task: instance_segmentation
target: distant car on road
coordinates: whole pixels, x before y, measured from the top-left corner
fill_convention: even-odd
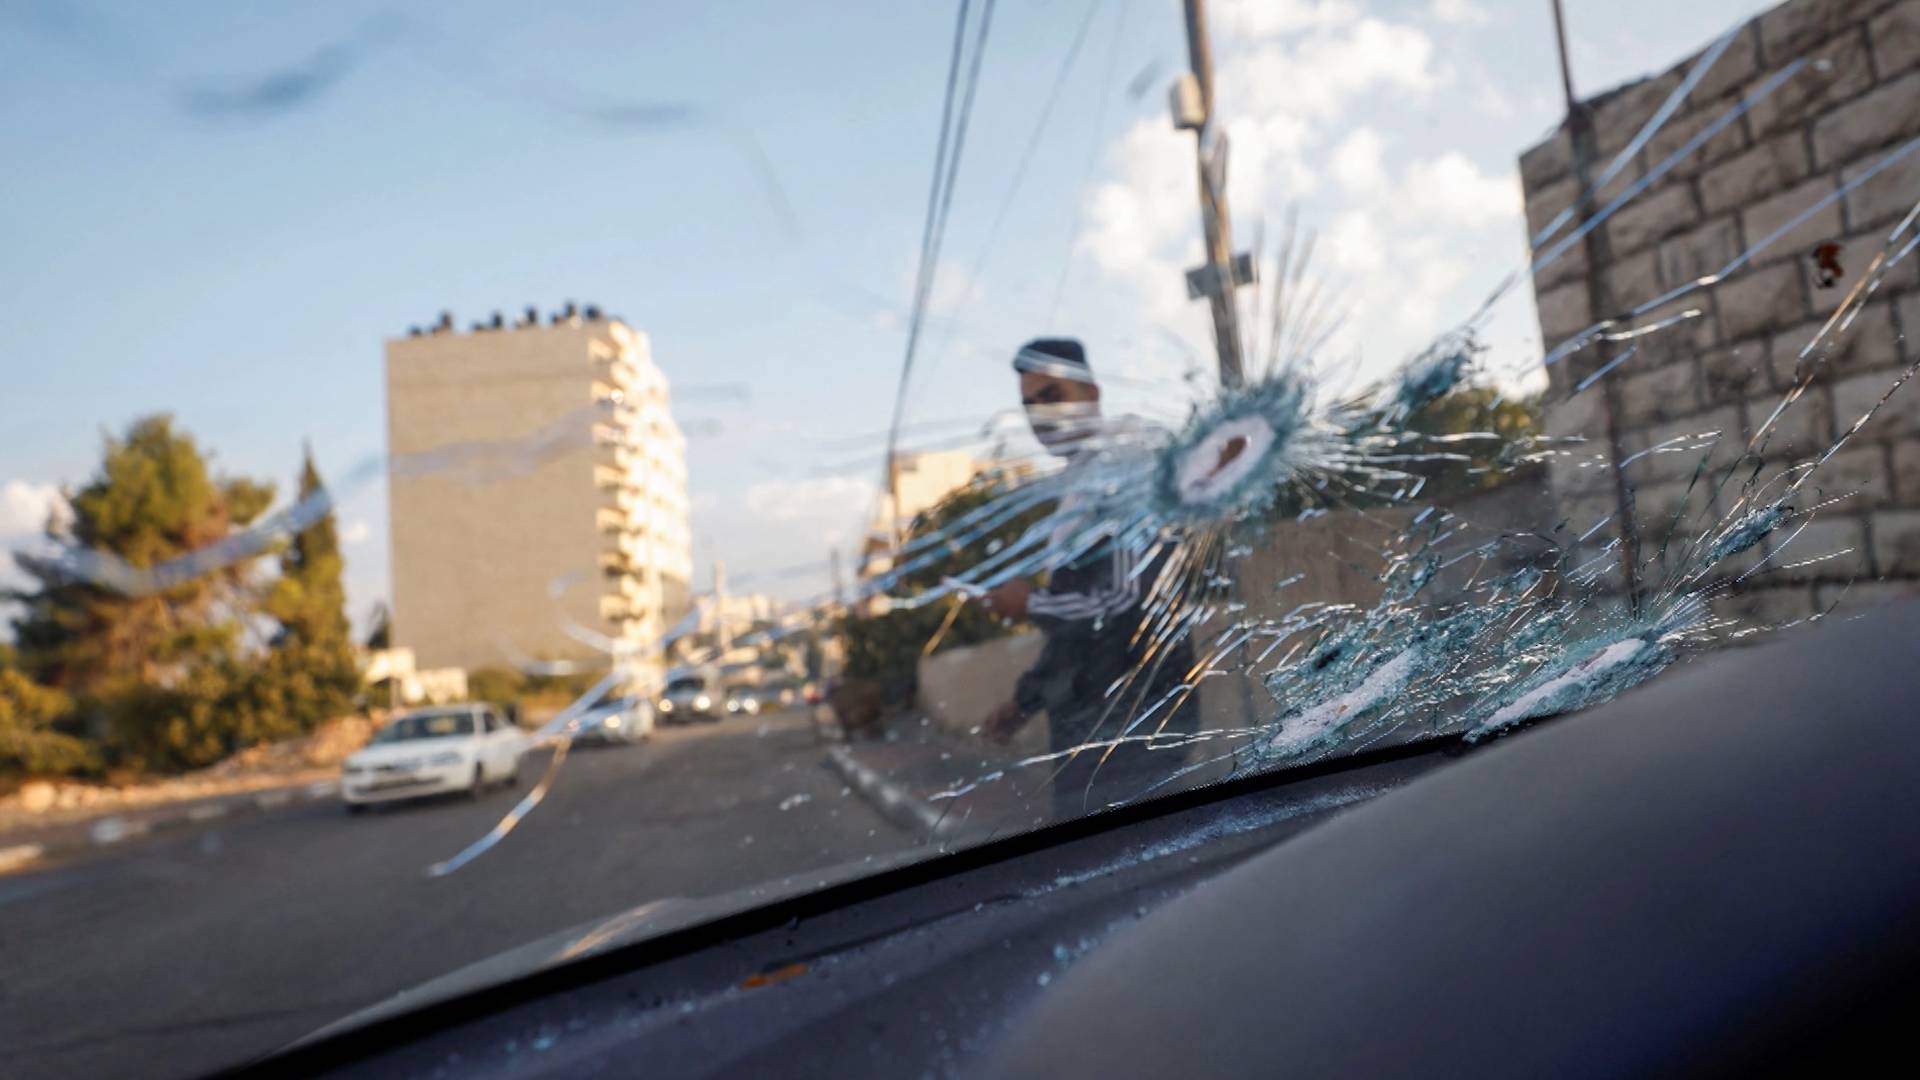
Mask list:
[[[582,717],[573,735],[575,745],[625,745],[640,742],[651,734],[654,721],[653,708],[645,700],[628,699],[598,707]]]
[[[784,689],[776,685],[761,685],[763,686],[738,688],[730,694],[727,703],[728,714],[750,716],[778,711],[792,702],[794,694],[790,688]]]
[[[718,672],[709,667],[682,669],[671,675],[656,706],[659,719],[663,722],[715,721],[721,717],[724,705]]]
[[[515,782],[527,747],[528,737],[488,704],[461,704],[412,710],[392,719],[364,748],[349,756],[343,764],[341,793],[350,809],[357,811],[369,804],[450,792],[465,792],[478,797],[489,784]]]

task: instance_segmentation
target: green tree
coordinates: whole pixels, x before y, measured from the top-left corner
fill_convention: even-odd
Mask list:
[[[518,704],[527,694],[527,678],[518,671],[507,667],[491,666],[475,669],[468,674],[468,696],[470,700],[490,702],[503,707]]]
[[[1511,399],[1490,387],[1465,387],[1433,400],[1408,420],[1408,429],[1427,435],[1487,434],[1496,437],[1431,448],[1463,456],[1468,460],[1417,461],[1400,465],[1405,471],[1428,478],[1418,498],[1423,501],[1437,501],[1498,487],[1518,479],[1537,479],[1543,467],[1518,464],[1517,455],[1541,429],[1541,410],[1537,399]]]
[[[0,661],[0,774],[10,773],[32,775],[83,773],[97,770],[102,762],[95,748],[87,742],[57,728],[60,721],[71,713],[72,702],[64,693],[38,685],[17,669]]]
[[[28,677],[72,697],[76,729],[95,739],[107,739],[117,759],[142,767],[168,767],[204,761],[213,742],[229,751],[257,727],[257,717],[222,710],[240,705],[235,688],[244,684],[239,638],[252,605],[246,582],[254,561],[248,558],[154,591],[127,596],[77,574],[65,560],[21,554],[15,559],[33,584],[6,594],[26,607],[14,624],[20,667]],[[271,501],[272,485],[215,475],[192,437],[175,429],[170,416],[156,415],[132,422],[123,436],[106,438],[101,468],[86,486],[69,496],[70,521],[57,538],[78,548],[116,557],[135,567],[150,567],[226,539],[257,517]],[[178,737],[180,715],[201,715],[201,726],[220,733],[217,739]]]
[[[269,685],[261,689],[294,726],[304,730],[350,709],[359,688],[359,675],[347,616],[340,554],[334,514],[330,506],[309,525],[296,534],[280,553],[280,574],[267,595],[264,610],[280,624],[262,674]],[[298,482],[298,506],[324,505],[326,490],[308,449]]]
[[[164,683],[179,677],[192,662],[229,644],[235,631],[230,615],[250,560],[146,594],[126,596],[74,574],[63,561],[22,554],[15,559],[37,586],[9,594],[27,608],[15,624],[20,664],[39,681],[84,698],[124,681]],[[71,521],[61,539],[76,547],[115,556],[138,568],[150,567],[224,539],[262,513],[272,497],[272,487],[245,479],[216,477],[191,437],[175,431],[170,416],[158,415],[133,422],[123,438],[107,438],[101,471],[70,499]]]
[[[873,683],[885,705],[896,706],[910,702],[917,689],[917,664],[922,655],[1002,637],[1010,631],[984,609],[957,596],[913,609],[898,608],[876,616],[849,615],[841,624],[846,646],[846,677]],[[904,576],[897,590],[904,595],[937,586],[943,579],[966,570],[1017,537],[1048,511],[1042,507],[1029,510],[978,538],[965,548],[949,543],[942,557]],[[1007,492],[1007,487],[999,478],[983,477],[951,494],[938,505],[916,517],[908,533],[910,541],[936,535],[959,519]]]

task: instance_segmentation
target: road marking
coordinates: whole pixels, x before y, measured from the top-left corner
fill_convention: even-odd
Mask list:
[[[908,829],[917,828],[931,838],[947,838],[959,832],[963,823],[955,820],[912,794],[858,759],[845,745],[835,745],[828,750],[828,757],[849,783],[896,824],[902,824],[902,817]]]
[[[288,804],[291,800],[291,794],[284,790],[263,792],[256,796],[255,801],[260,808],[276,808]]]
[[[109,845],[134,836],[142,835],[149,831],[150,825],[144,821],[130,821],[116,814],[96,821],[88,831],[92,842],[98,845]]]
[[[311,783],[306,786],[305,791],[308,797],[316,799],[331,796],[338,790],[338,782],[331,780],[323,780]]]
[[[8,873],[22,868],[40,859],[45,853],[45,846],[35,843],[29,843],[0,848],[0,873]]]
[[[214,803],[197,806],[190,809],[187,814],[188,821],[199,822],[216,819],[228,813],[230,809],[224,804]]]

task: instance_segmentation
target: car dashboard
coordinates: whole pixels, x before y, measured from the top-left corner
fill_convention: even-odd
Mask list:
[[[1903,678],[1920,642],[1920,604],[1907,604],[1694,664],[1608,704],[1472,751],[1452,742],[1413,746],[1167,798],[845,881],[598,954],[590,959],[352,1027],[254,1067],[260,1072],[386,1077],[1098,1075],[1732,1075],[1848,1060],[1895,1046],[1920,965],[1920,738]]]

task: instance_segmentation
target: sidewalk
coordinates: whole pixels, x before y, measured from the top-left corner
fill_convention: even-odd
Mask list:
[[[153,832],[217,819],[238,813],[336,797],[341,761],[368,741],[381,716],[340,716],[298,737],[249,747],[214,765],[181,775],[145,778],[119,786],[67,780],[33,780],[0,800],[0,874],[14,872],[79,849],[111,845]]]
[[[324,778],[312,777],[271,787],[258,787],[205,798],[180,800],[12,827],[0,833],[0,875],[27,870],[45,862],[86,850],[113,846],[127,840],[180,827],[208,822],[237,814],[281,808],[299,802],[332,800],[338,793],[338,780],[332,774]]]
[[[926,841],[968,842],[1044,824],[1052,808],[1047,766],[1012,767],[1023,756],[1015,749],[940,731],[936,725],[915,715],[896,721],[881,738],[856,738],[830,747],[826,763],[893,823]]]

